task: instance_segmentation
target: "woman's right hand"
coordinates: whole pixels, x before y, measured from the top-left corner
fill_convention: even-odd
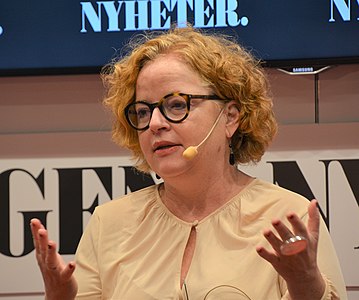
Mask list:
[[[75,263],[73,262],[66,264],[56,249],[56,243],[48,239],[48,233],[47,231],[38,219],[32,219],[30,224],[36,253],[36,258],[43,277],[45,289],[46,300],[56,300],[60,299],[66,300],[75,299],[77,292],[78,286],[73,274],[75,267]]]

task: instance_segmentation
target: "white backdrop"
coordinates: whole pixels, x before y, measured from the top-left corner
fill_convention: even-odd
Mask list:
[[[80,184],[82,188],[81,200],[83,221],[85,226],[91,214],[84,210],[91,206],[97,198],[100,204],[131,191],[125,175],[125,167],[131,166],[132,162],[128,157],[95,157],[91,158],[59,158],[37,159],[12,159],[0,160],[0,218],[5,219],[9,216],[9,242],[4,238],[7,229],[3,220],[0,232],[1,253],[0,258],[0,299],[42,299],[43,286],[40,273],[38,270],[33,251],[25,255],[21,256],[24,250],[24,225],[24,212],[49,211],[47,215],[47,227],[53,240],[60,242],[60,227],[65,228],[64,224],[59,224],[65,217],[60,218],[60,191],[66,183],[65,177],[61,181],[59,169],[64,170],[76,168],[84,168]],[[335,151],[308,151],[268,152],[257,166],[248,166],[240,168],[250,174],[271,182],[275,181],[274,175],[274,164],[280,162],[294,162],[300,171],[313,194],[318,200],[326,218],[329,218],[329,228],[342,268],[346,284],[351,290],[359,289],[359,249],[355,249],[359,244],[359,199],[355,199],[354,184],[358,191],[359,181],[359,150],[339,150]],[[107,173],[112,174],[111,182],[112,190],[109,195],[108,191],[93,168],[105,168]],[[6,174],[15,169],[22,169],[17,171],[12,171],[9,180],[9,199],[4,199],[5,192]],[[342,160],[353,163],[354,168],[350,174],[344,172]],[[34,178],[39,177],[40,182],[42,171],[44,187],[42,195],[40,184],[36,183]],[[359,299],[359,292],[351,291],[349,299]],[[64,255],[65,260],[72,260],[74,255]],[[326,170],[323,160],[331,161]],[[66,232],[62,232],[62,241],[66,240]],[[78,199],[74,199],[74,204],[78,203]],[[293,175],[288,173],[288,178]],[[9,253],[4,253],[7,248]]]

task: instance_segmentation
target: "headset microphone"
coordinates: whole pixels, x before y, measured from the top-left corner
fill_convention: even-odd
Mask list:
[[[223,108],[220,112],[211,129],[207,135],[202,141],[201,143],[196,146],[191,146],[185,149],[185,150],[182,154],[182,155],[185,159],[190,160],[194,158],[198,153],[198,150],[197,150],[209,137],[218,123],[221,116],[224,110]]]

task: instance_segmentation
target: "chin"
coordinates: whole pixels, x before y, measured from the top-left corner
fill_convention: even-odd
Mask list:
[[[169,177],[178,176],[185,173],[188,169],[188,165],[184,164],[184,163],[173,162],[171,163],[162,163],[156,166],[153,170],[157,170],[155,172],[160,176],[163,178]]]

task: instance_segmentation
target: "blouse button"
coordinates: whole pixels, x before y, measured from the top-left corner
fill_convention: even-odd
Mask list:
[[[193,221],[192,226],[192,227],[196,227],[198,224],[199,222],[200,221],[197,220]]]

